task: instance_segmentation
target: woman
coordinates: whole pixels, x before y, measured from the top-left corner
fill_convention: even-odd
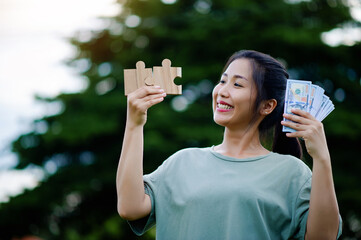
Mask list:
[[[148,108],[163,101],[166,94],[158,87],[146,87],[137,90],[128,96],[128,108],[126,130],[117,175],[118,211],[121,217],[127,220],[135,233],[141,235],[157,222],[157,239],[326,239],[336,239],[341,233],[341,222],[333,182],[330,157],[322,124],[305,111],[293,110],[294,115],[282,116],[292,121],[281,121],[288,75],[284,67],[272,57],[255,51],[240,51],[231,56],[224,70],[220,81],[213,90],[213,107],[214,121],[225,128],[222,144],[206,148],[194,148],[182,150],[173,155],[151,174],[143,176],[143,127],[146,122]],[[260,141],[260,135],[275,126],[275,134],[272,152],[264,148]],[[308,152],[313,159],[313,173],[299,158],[302,152],[298,141],[299,137],[303,138]],[[284,134],[281,130],[283,125],[293,128],[296,132]]]

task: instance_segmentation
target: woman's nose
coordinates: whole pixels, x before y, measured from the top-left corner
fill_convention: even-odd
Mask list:
[[[228,85],[226,84],[222,86],[221,87],[219,90],[218,94],[222,97],[227,97],[229,96]]]

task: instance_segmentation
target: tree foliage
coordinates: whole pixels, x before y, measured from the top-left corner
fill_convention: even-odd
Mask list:
[[[340,209],[344,222],[344,237],[361,237],[361,191],[358,187],[361,180],[358,170],[361,166],[358,150],[361,134],[361,110],[357,105],[361,100],[359,57],[361,53],[361,45],[330,47],[321,41],[321,34],[347,23],[360,28],[360,23],[351,18],[347,1],[335,0],[286,1],[276,0],[261,1],[257,0],[184,0],[169,4],[156,0],[121,0],[122,12],[116,17],[103,19],[107,26],[101,31],[78,32],[70,41],[78,51],[68,63],[69,67],[76,67],[89,84],[84,91],[73,94],[63,94],[51,99],[38,98],[45,104],[58,103],[63,107],[59,113],[36,120],[33,131],[20,136],[13,144],[13,150],[19,157],[17,168],[21,169],[34,165],[42,167],[48,174],[38,187],[13,198],[8,202],[0,205],[0,240],[27,234],[34,234],[47,239],[154,239],[154,230],[139,238],[135,236],[125,222],[117,215],[116,202],[115,177],[125,124],[126,110],[126,99],[123,86],[123,69],[134,68],[137,61],[142,59],[148,67],[160,65],[164,58],[172,59],[172,65],[183,67],[183,77],[176,82],[183,85],[184,93],[181,97],[167,97],[166,101],[150,109],[145,131],[144,168],[146,173],[153,171],[159,164],[175,151],[187,147],[202,147],[217,144],[221,141],[222,129],[212,122],[211,93],[213,84],[218,80],[226,60],[233,52],[243,49],[253,49],[272,55],[286,64],[292,78],[312,80],[326,89],[326,93],[334,101],[336,109],[324,122],[333,163],[333,171]],[[345,94],[345,99],[341,98],[336,94]],[[306,163],[312,162],[306,157]]]

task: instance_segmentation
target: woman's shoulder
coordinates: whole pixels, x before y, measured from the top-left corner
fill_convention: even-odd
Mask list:
[[[170,171],[173,169],[178,169],[182,166],[188,166],[190,162],[194,163],[193,160],[198,160],[205,157],[208,151],[209,153],[209,148],[199,148],[194,147],[190,148],[187,148],[181,149],[177,151],[170,156],[163,162],[159,168],[160,169],[162,169],[162,171]]]
[[[311,175],[312,173],[308,165],[302,160],[298,158],[291,155],[288,155],[276,153],[273,152],[272,155],[273,158],[275,162],[276,162],[282,166],[282,169],[286,169],[289,171],[302,172],[307,175]]]
[[[184,148],[179,150],[174,154],[197,154],[202,153],[209,152],[210,148],[211,147],[190,147],[188,148]]]
[[[187,148],[181,149],[179,150],[169,157],[169,160],[178,159],[187,159],[201,156],[205,156],[203,155],[206,154],[210,152],[210,147],[198,148],[200,147],[189,147],[191,148]]]
[[[290,155],[282,154],[274,152],[272,152],[272,154],[273,158],[277,159],[279,161],[286,161],[291,163],[294,164],[305,166],[307,166],[304,161],[294,156]]]

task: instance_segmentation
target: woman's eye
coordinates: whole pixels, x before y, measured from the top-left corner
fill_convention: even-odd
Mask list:
[[[222,79],[218,82],[221,84],[224,84],[226,81]]]
[[[234,83],[235,86],[238,87],[242,87],[242,85],[238,83]]]

